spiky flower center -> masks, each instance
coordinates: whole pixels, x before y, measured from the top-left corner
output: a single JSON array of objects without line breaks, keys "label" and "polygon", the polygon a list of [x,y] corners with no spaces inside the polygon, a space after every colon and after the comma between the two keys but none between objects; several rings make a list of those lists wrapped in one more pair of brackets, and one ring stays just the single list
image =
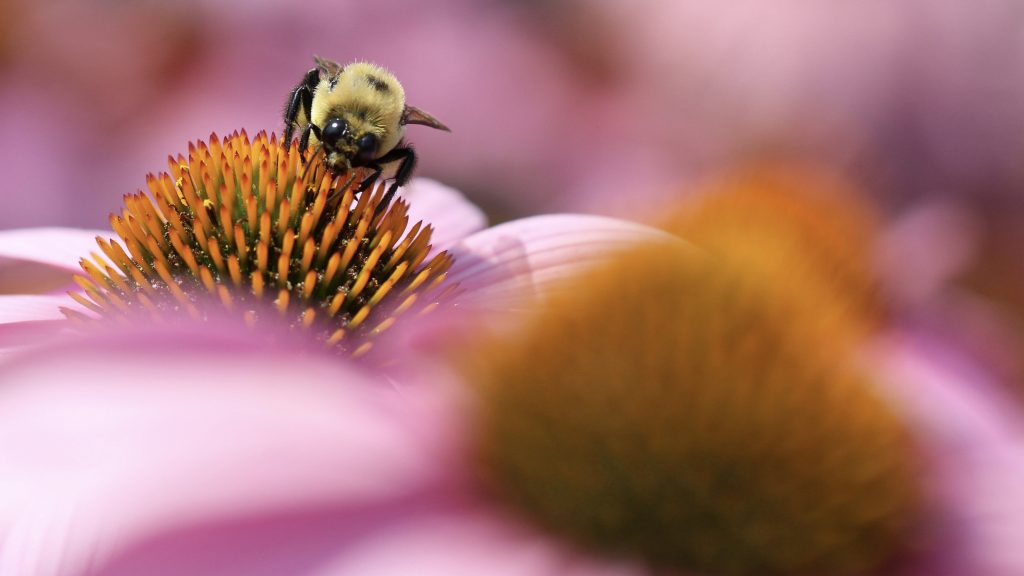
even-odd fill
[{"label": "spiky flower center", "polygon": [[[127,194],[121,215],[111,215],[111,224],[121,241],[96,238],[105,259],[96,253],[81,263],[88,276],[76,278],[85,293],[71,296],[102,318],[147,314],[159,319],[183,311],[197,319],[206,318],[210,300],[241,315],[252,326],[268,313],[280,315],[294,326],[307,329],[331,347],[357,355],[369,350],[373,337],[391,326],[401,314],[430,308],[454,287],[441,287],[452,258],[443,252],[428,259],[432,227],[419,221],[409,229],[408,205],[400,199],[383,206],[383,184],[359,193],[362,170],[340,175],[328,170],[320,153],[310,157],[262,132],[251,141],[243,131],[221,139],[214,134],[207,143],[190,144],[188,156],[168,157],[169,172],[147,177],[148,193]],[[65,309],[70,318],[87,319],[86,315]]]},{"label": "spiky flower center", "polygon": [[716,260],[701,260],[671,246],[646,246],[617,257],[603,268],[573,280],[536,316],[522,334],[501,337],[483,349],[470,379],[480,386],[481,409],[477,458],[486,486],[548,528],[597,551],[635,554],[655,565],[690,573],[747,575],[858,574],[887,562],[908,539],[918,502],[914,454],[906,428],[851,359],[851,327],[843,314],[823,313],[833,299],[812,289],[792,292],[785,279]]}]

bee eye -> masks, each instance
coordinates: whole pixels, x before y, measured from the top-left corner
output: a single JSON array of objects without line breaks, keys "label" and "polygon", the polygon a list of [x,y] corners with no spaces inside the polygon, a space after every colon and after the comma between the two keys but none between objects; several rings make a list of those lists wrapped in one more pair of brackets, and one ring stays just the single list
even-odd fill
[{"label": "bee eye", "polygon": [[335,118],[328,121],[322,129],[320,138],[326,147],[334,147],[337,143],[345,134],[348,130],[348,124],[341,119]]},{"label": "bee eye", "polygon": [[372,160],[376,155],[378,147],[378,140],[376,135],[371,133],[363,136],[357,141],[358,151],[358,156],[361,160],[366,161]]}]

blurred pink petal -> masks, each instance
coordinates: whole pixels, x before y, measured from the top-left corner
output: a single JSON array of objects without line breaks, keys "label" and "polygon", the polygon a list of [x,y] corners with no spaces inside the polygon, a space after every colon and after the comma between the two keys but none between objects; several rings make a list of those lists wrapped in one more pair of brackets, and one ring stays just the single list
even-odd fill
[{"label": "blurred pink petal", "polygon": [[[440,465],[430,473],[378,478],[383,485],[392,484],[393,492],[382,490],[380,498],[364,497],[361,507],[352,505],[359,491],[338,490],[342,496],[333,505],[325,499],[317,510],[300,505],[277,508],[264,502],[250,514],[238,514],[234,520],[217,513],[193,517],[196,523],[165,531],[127,548],[99,573],[105,576],[193,574],[242,574],[253,575],[304,574],[328,576],[421,574],[426,575],[641,575],[654,573],[640,564],[583,552],[508,515],[459,482],[437,482]],[[876,370],[884,375],[884,391],[895,401],[916,432],[929,461],[928,485],[936,497],[926,549],[900,574],[938,576],[973,574],[1008,576],[1022,573],[1024,560],[1016,541],[1024,526],[1024,500],[1016,496],[1016,487],[1024,472],[1024,449],[1019,416],[996,389],[936,351],[896,335],[881,343],[874,357]],[[424,446],[413,436],[427,429],[399,426],[393,431],[415,445]],[[446,461],[457,465],[446,470],[457,477],[460,469],[457,456]],[[366,402],[367,395],[348,394],[346,401]],[[377,427],[400,425],[399,419],[389,419]],[[253,451],[266,438],[251,438]],[[409,486],[433,478],[417,490]]]},{"label": "blurred pink petal", "polygon": [[483,310],[520,310],[529,308],[560,280],[578,272],[617,250],[621,250],[641,242],[658,240],[673,241],[677,239],[653,228],[625,221],[595,216],[565,214],[529,217],[489,228],[466,238],[452,248],[455,264],[449,274],[449,280],[459,283],[464,291],[458,300],[460,305]]},{"label": "blurred pink petal", "polygon": [[919,308],[934,302],[941,292],[949,288],[950,281],[965,270],[975,256],[978,242],[979,222],[963,205],[949,202],[933,201],[916,206],[889,225],[879,243],[879,261],[880,272],[889,294],[898,300],[901,308]]},{"label": "blurred pink petal", "polygon": [[882,345],[883,353],[875,357],[888,377],[884,389],[898,404],[915,429],[932,466],[930,482],[940,505],[934,525],[930,551],[913,574],[936,575],[984,574],[988,576],[1011,576],[1024,574],[1024,554],[1019,545],[1024,529],[1024,499],[1018,487],[1024,479],[1024,427],[1016,401],[1006,396],[1005,392],[950,350],[936,345],[894,336]]},{"label": "blurred pink petal", "polygon": [[578,553],[549,536],[517,523],[496,510],[481,506],[475,508],[454,506],[446,510],[427,515],[411,515],[378,534],[340,552],[336,559],[314,574],[326,576],[355,576],[369,574],[384,576],[419,574],[426,576],[474,576],[484,574],[498,576],[560,576],[570,574],[621,576],[645,574],[637,567],[622,563],[605,565],[581,558]]},{"label": "blurred pink petal", "polygon": [[75,273],[81,273],[80,260],[93,252],[100,252],[95,240],[97,236],[108,238],[112,236],[112,231],[65,228],[29,228],[0,231],[0,259],[11,259],[31,261],[48,265]]},{"label": "blurred pink petal", "polygon": [[433,226],[434,230],[431,240],[432,246],[431,254],[446,250],[465,237],[486,227],[487,219],[483,212],[457,190],[434,180],[423,178],[415,178],[398,191],[398,196],[403,197],[409,204],[409,217],[410,225],[420,221]]},{"label": "blurred pink petal", "polygon": [[[243,334],[208,325],[199,332],[125,334],[30,355],[0,369],[0,572],[52,575],[277,574],[390,574],[627,575],[652,573],[639,565],[580,552],[490,506],[466,478],[463,423],[468,414],[443,373],[423,372],[415,383],[391,389],[349,366],[294,349],[271,349]],[[939,351],[895,335],[881,344],[873,360],[885,379],[884,389],[910,421],[928,458],[934,525],[925,552],[905,573],[916,575],[978,574],[1011,576],[1024,569],[1015,539],[1024,527],[1024,500],[1013,496],[1024,471],[1024,442],[1019,414],[995,387]],[[561,216],[526,220],[504,227],[519,243],[578,253],[582,248],[557,239],[571,221],[587,240],[586,250],[658,232],[603,219]],[[554,275],[565,255],[538,269]],[[532,267],[531,252],[511,252]],[[478,266],[510,260],[498,255]]]},{"label": "blurred pink petal", "polygon": [[372,379],[336,361],[297,351],[263,349],[244,333],[220,334],[206,325],[203,330],[167,335],[125,333],[27,355],[0,368],[0,519],[0,573],[49,575],[72,574],[153,533],[196,521],[306,510],[321,506],[360,508],[422,490],[442,477],[451,463],[444,447],[450,432],[426,386],[400,393],[374,385]]},{"label": "blurred pink petal", "polygon": [[612,564],[605,566],[583,558],[550,538],[512,521],[486,507],[449,498],[396,503],[368,510],[344,513],[329,509],[297,516],[284,516],[228,525],[213,525],[167,535],[136,548],[98,572],[95,576],[168,575],[218,576],[231,573],[258,576],[305,574],[312,576],[395,576],[413,574],[428,576],[473,576],[483,574],[499,576],[558,576],[572,574],[627,576],[643,574],[637,567]]}]

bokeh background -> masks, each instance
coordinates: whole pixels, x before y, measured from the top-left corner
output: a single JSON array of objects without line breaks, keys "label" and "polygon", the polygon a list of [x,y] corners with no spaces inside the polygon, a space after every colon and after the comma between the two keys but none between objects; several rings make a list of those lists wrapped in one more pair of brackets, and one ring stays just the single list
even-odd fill
[{"label": "bokeh background", "polygon": [[1024,5],[1016,0],[730,0],[512,0],[244,1],[4,0],[0,5],[0,168],[4,189],[0,228],[52,225],[102,227],[124,194],[141,188],[146,173],[163,170],[167,156],[214,132],[280,130],[283,99],[318,54],[341,61],[368,59],[387,66],[403,81],[411,102],[437,116],[454,129],[451,135],[412,126],[408,134],[421,152],[420,172],[461,189],[498,221],[535,213],[569,210],[648,220],[672,200],[688,198],[707,181],[761,159],[785,156],[847,176],[882,214],[885,234],[878,250],[892,290],[910,316],[964,345],[1011,380],[1020,382],[1024,291]]}]

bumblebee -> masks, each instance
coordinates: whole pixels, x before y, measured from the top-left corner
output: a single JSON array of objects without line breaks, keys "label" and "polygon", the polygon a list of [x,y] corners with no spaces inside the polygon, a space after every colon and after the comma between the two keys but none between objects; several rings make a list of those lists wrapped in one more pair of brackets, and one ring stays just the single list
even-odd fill
[{"label": "bumblebee", "polygon": [[450,132],[449,128],[428,113],[406,104],[404,89],[395,77],[385,69],[370,63],[356,62],[345,66],[314,56],[316,66],[307,72],[300,83],[291,91],[284,112],[284,144],[290,144],[296,130],[301,131],[299,149],[323,146],[327,165],[339,174],[361,167],[369,168],[373,173],[359,185],[362,192],[381,176],[384,165],[398,162],[392,182],[379,206],[387,206],[397,189],[409,180],[417,161],[416,152],[403,139],[406,124],[418,124]]}]

